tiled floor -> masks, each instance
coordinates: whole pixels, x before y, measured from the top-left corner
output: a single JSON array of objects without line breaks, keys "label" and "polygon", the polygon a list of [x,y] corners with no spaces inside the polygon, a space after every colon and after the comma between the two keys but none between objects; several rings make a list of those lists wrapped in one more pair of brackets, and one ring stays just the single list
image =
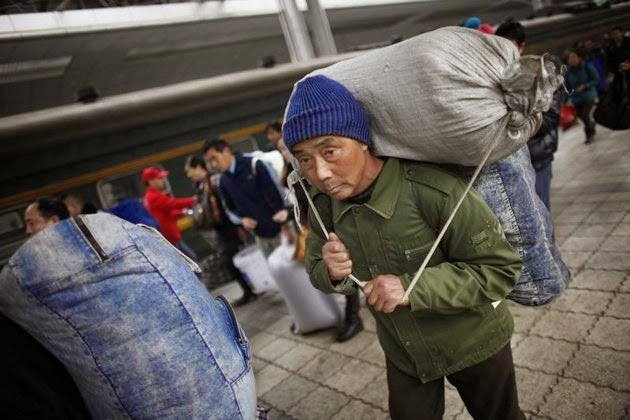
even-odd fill
[{"label": "tiled floor", "polygon": [[[580,128],[576,127],[563,134],[553,167],[552,206],[557,239],[564,258],[574,277],[569,289],[553,303],[545,307],[532,308],[510,303],[515,320],[515,333],[512,341],[521,405],[529,418],[569,419],[630,419],[630,132],[612,132],[600,128],[597,140],[591,145],[584,145]],[[373,319],[366,309],[361,308],[367,329],[348,343],[334,343],[335,332],[330,330],[304,336],[294,335],[289,331],[291,319],[279,293],[268,293],[236,312],[250,339],[260,405],[271,408],[271,419],[388,419],[384,356],[376,338]],[[470,418],[454,388],[447,386],[445,419],[466,419]],[[238,286],[231,284],[214,291],[235,299],[239,294]]]}]

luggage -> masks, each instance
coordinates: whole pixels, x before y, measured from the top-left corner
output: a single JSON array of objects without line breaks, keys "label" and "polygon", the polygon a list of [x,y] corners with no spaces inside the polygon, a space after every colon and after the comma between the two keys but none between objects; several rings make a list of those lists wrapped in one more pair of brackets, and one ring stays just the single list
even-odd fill
[{"label": "luggage", "polygon": [[508,298],[520,304],[535,306],[548,303],[561,293],[571,280],[570,272],[563,262],[554,240],[552,220],[549,211],[536,194],[535,187],[535,173],[531,165],[528,148],[525,146],[507,158],[489,165],[484,168],[474,184],[475,189],[479,193],[496,215],[508,240],[524,261],[520,279]]},{"label": "luggage", "polygon": [[572,104],[566,104],[562,106],[560,112],[560,125],[563,131],[565,131],[578,123],[577,122],[576,107]]},{"label": "luggage", "polygon": [[233,260],[234,265],[245,275],[253,292],[257,294],[262,293],[271,289],[275,288],[275,282],[263,253],[257,245],[249,245],[234,255]]},{"label": "luggage", "polygon": [[562,82],[561,68],[548,57],[520,56],[513,43],[503,38],[460,27],[447,27],[423,34],[403,42],[356,57],[316,71],[306,76],[321,74],[339,82],[349,90],[369,114],[374,150],[377,155],[439,163],[452,163],[467,166],[477,166],[495,138],[499,142],[490,155],[490,163],[504,158],[518,149],[537,131],[541,121],[541,112],[547,110],[556,89]]},{"label": "luggage", "polygon": [[268,260],[270,269],[278,288],[284,299],[294,323],[292,332],[300,334],[338,326],[342,319],[342,313],[333,296],[325,294],[313,287],[303,264],[294,259],[295,249],[295,244],[286,244],[280,246],[273,251]]},{"label": "luggage", "polygon": [[131,224],[105,212],[65,220],[51,226],[29,239],[11,258],[0,274],[0,312],[22,327],[61,362],[73,378],[91,416],[96,419],[133,418],[184,418],[251,419],[255,417],[256,397],[249,345],[227,300],[210,296],[194,274],[195,264],[183,258],[171,244],[145,227]]}]

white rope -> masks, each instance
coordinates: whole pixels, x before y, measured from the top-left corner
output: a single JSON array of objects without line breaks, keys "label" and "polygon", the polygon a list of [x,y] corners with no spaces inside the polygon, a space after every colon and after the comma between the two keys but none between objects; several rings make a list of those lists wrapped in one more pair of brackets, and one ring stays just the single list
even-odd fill
[{"label": "white rope", "polygon": [[[407,300],[410,294],[426,267],[429,261],[435,252],[439,244],[462,204],[472,186],[478,177],[481,171],[498,141],[499,137],[497,136],[489,146],[481,161],[475,170],[464,192],[455,206],[440,233],[434,242],[431,248],[401,299],[401,303]],[[329,234],[322,220],[320,215],[313,202],[303,182],[302,177],[294,163],[294,170],[290,175],[291,180],[289,184],[290,193],[294,194],[293,189],[293,184],[298,181],[306,195],[310,207],[319,225],[327,240],[329,239]],[[358,279],[352,273],[347,277],[356,283],[359,287],[363,288],[366,283]]]}]

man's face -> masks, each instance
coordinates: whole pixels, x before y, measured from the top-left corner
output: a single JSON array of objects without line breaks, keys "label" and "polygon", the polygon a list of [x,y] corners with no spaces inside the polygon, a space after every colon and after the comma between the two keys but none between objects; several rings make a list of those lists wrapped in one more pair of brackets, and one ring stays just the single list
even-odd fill
[{"label": "man's face", "polygon": [[36,234],[59,221],[58,217],[54,216],[48,219],[45,218],[40,214],[37,203],[33,203],[27,207],[24,215],[24,219],[26,227],[26,234],[30,237]]},{"label": "man's face", "polygon": [[232,163],[234,156],[228,148],[224,148],[222,152],[217,151],[215,148],[211,148],[206,152],[205,157],[206,161],[210,164],[212,168],[222,173],[224,173],[228,171]]},{"label": "man's face", "polygon": [[321,136],[301,142],[294,146],[292,152],[297,159],[302,173],[314,187],[337,200],[343,200],[361,193],[372,183],[373,179],[366,177],[366,172],[370,159],[375,159],[370,153],[367,146],[350,138],[338,136]]},{"label": "man's face", "polygon": [[149,181],[148,182],[148,186],[159,190],[163,190],[165,188],[166,182],[166,178],[164,177],[158,177],[160,178],[155,178]]},{"label": "man's face", "polygon": [[611,32],[611,38],[614,42],[619,43],[623,40],[623,32],[617,29]]},{"label": "man's face", "polygon": [[195,182],[200,182],[204,180],[205,180],[207,174],[205,170],[201,167],[200,166],[194,167],[186,165],[184,169],[187,177],[192,181]]}]

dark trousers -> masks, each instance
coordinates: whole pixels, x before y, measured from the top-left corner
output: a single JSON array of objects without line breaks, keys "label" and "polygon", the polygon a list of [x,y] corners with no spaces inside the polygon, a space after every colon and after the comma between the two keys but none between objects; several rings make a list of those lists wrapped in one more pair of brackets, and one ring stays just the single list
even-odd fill
[{"label": "dark trousers", "polygon": [[358,289],[354,293],[350,295],[346,295],[345,317],[345,321],[349,323],[354,321],[355,319],[359,318],[360,302],[360,297]]},{"label": "dark trousers", "polygon": [[593,116],[593,111],[595,104],[593,101],[588,103],[578,104],[575,105],[577,117],[582,121],[584,125],[584,129],[586,137],[589,138],[595,134],[595,122]]},{"label": "dark trousers", "polygon": [[254,294],[249,283],[238,269],[233,262],[233,257],[237,254],[242,243],[238,237],[236,230],[233,226],[225,224],[216,229],[218,236],[224,251],[226,266],[232,277],[236,279],[243,290],[244,295],[250,296]]},{"label": "dark trousers", "polygon": [[[483,362],[447,376],[450,383],[456,387],[468,411],[474,419],[501,420],[521,420],[525,418],[519,407],[514,368],[510,346],[508,343],[504,348]],[[390,415],[393,420],[424,419],[442,419],[445,410],[444,377],[424,384],[417,378],[405,374],[387,360],[387,377],[389,392],[389,405]]]}]

